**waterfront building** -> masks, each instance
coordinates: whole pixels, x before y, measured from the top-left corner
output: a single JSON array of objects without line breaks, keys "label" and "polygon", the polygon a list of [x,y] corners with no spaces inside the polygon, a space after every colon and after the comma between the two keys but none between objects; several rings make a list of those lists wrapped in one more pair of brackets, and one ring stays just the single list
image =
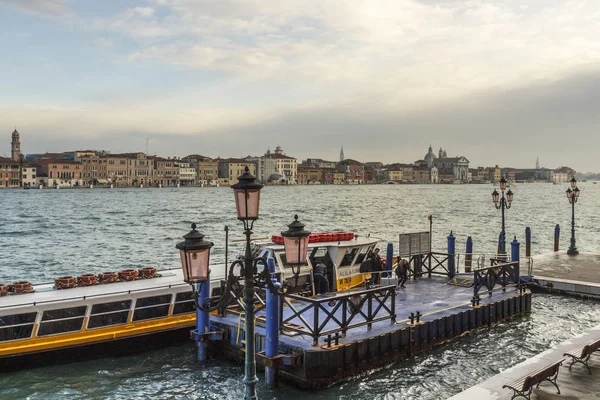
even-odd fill
[{"label": "waterfront building", "polygon": [[439,183],[438,167],[433,166],[429,169],[430,175],[430,182],[435,184]]},{"label": "waterfront building", "polygon": [[430,168],[426,167],[414,167],[412,173],[413,171],[412,178],[412,182],[417,183],[431,183],[431,181]]},{"label": "waterfront building", "polygon": [[196,181],[196,174],[197,176],[196,169],[188,162],[179,160],[174,163],[179,169],[179,181],[182,186],[194,186]]},{"label": "waterfront building", "polygon": [[29,163],[25,163],[21,165],[21,187],[36,187],[38,184],[37,169],[35,165]]},{"label": "waterfront building", "polygon": [[296,184],[297,176],[297,159],[284,154],[282,149],[280,146],[276,146],[275,152],[271,153],[267,152],[264,157],[266,158],[275,159],[277,163],[277,173],[285,180],[287,184]]},{"label": "waterfront building", "polygon": [[329,185],[334,184],[334,175],[336,171],[335,168],[322,168],[323,184]]},{"label": "waterfront building", "polygon": [[575,175],[576,171],[570,168],[564,166],[557,169],[551,171],[551,181],[555,183],[562,183],[569,182],[571,178]]},{"label": "waterfront building", "polygon": [[402,170],[398,169],[389,169],[385,170],[384,180],[389,182],[390,181],[398,183],[401,183],[404,179]]},{"label": "waterfront building", "polygon": [[238,177],[242,175],[245,171],[245,168],[248,167],[251,175],[256,175],[256,168],[254,163],[243,159],[229,158],[227,159],[217,159],[218,165],[218,175],[219,181],[225,184],[231,183],[236,181]]},{"label": "waterfront building", "polygon": [[377,173],[376,169],[370,166],[365,166],[364,171],[363,182],[368,184],[372,184],[377,182]]},{"label": "waterfront building", "polygon": [[383,163],[378,161],[379,162],[367,162],[363,165],[365,165],[365,168],[371,168],[376,170],[379,169],[383,168],[384,164]]},{"label": "waterfront building", "polygon": [[[444,170],[444,175],[448,175],[448,171],[452,171],[454,175],[453,180],[459,180],[463,182],[468,182],[468,178],[469,160],[462,156],[457,157],[439,157],[434,160],[433,164],[440,172]],[[445,155],[445,150],[440,148],[440,154]]]},{"label": "waterfront building", "polygon": [[352,159],[346,159],[337,164],[336,171],[346,174],[344,179],[346,184],[362,184],[364,176],[364,164]]},{"label": "waterfront building", "polygon": [[39,171],[39,175],[40,183],[45,186],[54,187],[75,187],[83,185],[82,175],[83,169],[82,164],[76,161],[65,159],[58,159],[54,160],[48,159],[43,159],[36,162],[37,171]]},{"label": "waterfront building", "polygon": [[302,164],[306,164],[305,165],[309,164],[317,168],[324,168],[335,169],[337,164],[336,162],[332,161],[327,161],[322,159],[316,158],[309,158],[307,159],[302,161]]},{"label": "waterfront building", "polygon": [[453,170],[450,170],[438,169],[438,174],[439,182],[448,183],[453,183],[456,179],[455,175]]},{"label": "waterfront building", "polygon": [[488,175],[489,173],[488,179],[492,182],[499,182],[502,177],[502,169],[497,165],[494,167],[489,167],[488,170]]},{"label": "waterfront building", "polygon": [[183,160],[190,163],[192,167],[194,167],[196,171],[196,185],[211,185],[215,184],[218,179],[218,162],[209,157],[204,156],[196,154],[185,156]]},{"label": "waterfront building", "polygon": [[[275,175],[280,175],[278,169],[278,163],[277,159],[273,158],[267,157],[266,156],[271,154],[269,149],[264,156],[260,157],[247,157],[246,159],[251,162],[255,163],[256,173],[256,177],[260,182],[264,183],[275,180]],[[281,179],[281,176],[277,180]]]},{"label": "waterfront building", "polygon": [[424,157],[423,161],[425,162],[427,167],[431,168],[433,165],[434,160],[435,162],[436,157],[433,152],[432,147],[430,144],[428,151]]},{"label": "waterfront building", "polygon": [[[309,165],[303,165],[299,165],[297,170],[298,176],[298,184],[323,184],[323,169],[313,167]],[[300,178],[300,174],[302,174],[302,178]]]},{"label": "waterfront building", "polygon": [[9,158],[0,157],[0,187],[7,188],[16,188],[20,187],[20,165],[19,161],[15,161]]},{"label": "waterfront building", "polygon": [[79,158],[83,168],[82,175],[83,185],[91,185],[104,184],[108,183],[108,179],[107,158],[98,156],[99,155],[91,153],[93,154],[86,154],[82,155]]},{"label": "waterfront building", "polygon": [[148,163],[152,165],[152,168],[149,167],[150,176],[147,181],[147,185],[159,186],[176,186],[179,182],[179,168],[176,164],[176,160],[174,159],[155,156],[147,156]]},{"label": "waterfront building", "polygon": [[15,129],[12,133],[11,148],[11,160],[16,162],[20,161],[21,149],[20,140],[20,136],[19,132]]},{"label": "waterfront building", "polygon": [[333,184],[336,185],[342,185],[346,183],[346,176],[345,172],[339,172],[336,170],[333,174]]},{"label": "waterfront building", "polygon": [[513,168],[503,168],[502,171],[502,176],[507,180],[510,182],[514,182],[516,180],[516,176],[515,169]]},{"label": "waterfront building", "polygon": [[[127,154],[103,154],[100,158],[106,161],[106,177],[107,183],[112,184],[118,186],[129,186],[128,173],[128,162],[129,160]],[[100,183],[103,183],[101,179],[100,178]]]},{"label": "waterfront building", "polygon": [[153,174],[154,164],[152,160],[149,160],[146,154],[142,152],[137,152],[135,153],[128,153],[118,154],[117,156],[126,158],[127,164],[127,185],[134,186],[142,185],[146,186],[151,184]]}]

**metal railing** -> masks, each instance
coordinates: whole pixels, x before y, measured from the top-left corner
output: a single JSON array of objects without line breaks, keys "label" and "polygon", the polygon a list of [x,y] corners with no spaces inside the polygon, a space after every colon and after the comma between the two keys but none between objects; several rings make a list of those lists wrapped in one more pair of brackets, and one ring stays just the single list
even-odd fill
[{"label": "metal railing", "polygon": [[[496,286],[499,284],[504,292],[508,286],[518,286],[520,277],[519,270],[519,262],[506,262],[479,269],[473,271],[474,281],[473,290],[474,288],[474,299],[478,299],[480,294],[489,293],[490,297]],[[486,291],[481,291],[485,286]]]},{"label": "metal railing", "polygon": [[[390,320],[392,324],[396,322],[395,297],[395,285],[391,285],[354,292],[350,292],[322,298],[308,298],[296,295],[284,295],[281,304],[281,310],[280,329],[310,335],[313,339],[313,346],[317,346],[320,337],[341,334],[345,336],[347,331],[356,327],[367,326],[368,331],[372,328],[372,324],[379,321]],[[292,312],[290,316],[283,316],[283,309],[286,305]],[[311,323],[307,319],[312,319]]]}]

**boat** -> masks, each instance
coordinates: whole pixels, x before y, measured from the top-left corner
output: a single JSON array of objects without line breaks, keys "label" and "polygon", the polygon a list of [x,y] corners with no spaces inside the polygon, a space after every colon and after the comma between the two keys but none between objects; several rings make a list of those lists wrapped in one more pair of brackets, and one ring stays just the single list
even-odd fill
[{"label": "boat", "polygon": [[[190,332],[195,326],[196,313],[190,284],[184,283],[182,269],[170,269],[159,271],[151,267],[137,270],[133,269],[97,274],[86,274],[76,277],[69,276],[56,278],[54,282],[38,284],[22,281],[0,286],[0,371],[9,371],[40,365],[69,362],[105,356],[113,356],[162,347],[190,340]],[[359,270],[361,263],[378,242],[377,238],[359,237],[347,232],[311,234],[308,263],[296,275],[285,261],[285,251],[279,236],[273,236],[270,240],[253,242],[253,251],[274,263],[276,275],[281,283],[288,282],[300,295],[311,296],[315,295],[312,273],[312,264],[322,260],[331,264],[330,292],[350,290],[364,285],[371,274],[362,274]],[[212,267],[215,276],[211,278],[212,297],[222,294],[221,280],[225,272],[225,265]]]}]

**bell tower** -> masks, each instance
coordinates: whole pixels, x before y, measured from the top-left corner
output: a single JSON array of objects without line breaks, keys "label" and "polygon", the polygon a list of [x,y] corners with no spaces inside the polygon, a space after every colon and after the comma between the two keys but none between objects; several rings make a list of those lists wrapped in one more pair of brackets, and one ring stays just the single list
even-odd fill
[{"label": "bell tower", "polygon": [[12,134],[11,149],[11,159],[14,161],[19,161],[19,155],[21,154],[20,143],[20,137],[19,132],[15,129]]}]

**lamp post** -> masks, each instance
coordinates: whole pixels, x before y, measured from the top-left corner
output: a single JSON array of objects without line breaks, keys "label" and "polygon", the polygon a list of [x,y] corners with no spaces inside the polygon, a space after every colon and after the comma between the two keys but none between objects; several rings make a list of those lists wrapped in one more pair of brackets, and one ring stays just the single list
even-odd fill
[{"label": "lamp post", "polygon": [[571,180],[571,187],[567,189],[566,194],[569,202],[572,206],[572,224],[570,246],[566,254],[572,255],[576,255],[579,253],[576,246],[575,231],[575,204],[577,201],[580,194],[580,190],[577,186],[577,181],[574,176]]},{"label": "lamp post", "polygon": [[501,255],[506,258],[505,217],[505,209],[510,209],[513,199],[513,192],[509,189],[506,193],[505,197],[505,190],[507,186],[507,181],[503,176],[500,181],[501,197],[497,190],[492,191],[492,199],[494,203],[496,208],[502,210],[501,219],[502,217],[502,238]]},{"label": "lamp post", "polygon": [[[238,183],[231,186],[234,190],[238,220],[243,221],[246,240],[245,255],[232,263],[230,267],[225,289],[219,298],[205,297],[201,302],[197,299],[202,295],[202,287],[210,281],[209,254],[213,243],[202,240],[205,236],[195,230],[196,225],[192,223],[192,231],[184,236],[185,240],[175,245],[180,252],[185,281],[192,285],[196,308],[206,313],[218,309],[223,309],[243,293],[244,301],[245,323],[245,372],[243,380],[245,387],[244,400],[257,400],[256,387],[258,380],[256,374],[254,306],[255,286],[263,289],[266,285],[271,293],[281,295],[289,292],[289,285],[280,290],[273,282],[265,257],[252,257],[251,238],[254,221],[258,219],[261,185],[255,182],[256,178],[250,174],[247,166],[244,173],[238,179]],[[309,232],[304,230],[304,225],[298,221],[297,214],[294,221],[288,226],[289,230],[283,233],[287,263],[298,268],[292,272],[297,276],[300,265],[306,264]],[[263,266],[262,270],[257,269],[259,264]]]}]

